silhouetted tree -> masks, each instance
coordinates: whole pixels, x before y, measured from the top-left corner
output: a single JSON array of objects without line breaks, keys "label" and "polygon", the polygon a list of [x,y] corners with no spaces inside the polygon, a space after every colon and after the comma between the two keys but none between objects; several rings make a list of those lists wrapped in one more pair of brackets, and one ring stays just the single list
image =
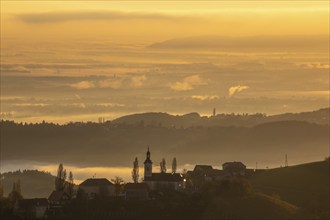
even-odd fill
[{"label": "silhouetted tree", "polygon": [[13,183],[13,187],[12,191],[8,196],[8,198],[12,204],[15,204],[17,200],[23,199],[23,197],[21,193],[20,180],[17,180],[19,181]]},{"label": "silhouetted tree", "polygon": [[167,169],[166,168],[166,162],[164,157],[160,163],[160,169],[161,173],[166,173]]},{"label": "silhouetted tree", "polygon": [[61,163],[58,168],[57,175],[57,177],[55,179],[55,187],[56,191],[64,191],[65,187],[66,179],[66,171],[63,167],[63,164]]},{"label": "silhouetted tree", "polygon": [[116,196],[118,196],[121,190],[121,186],[124,182],[122,178],[117,176],[113,179],[111,179],[112,182],[115,186],[115,192]]},{"label": "silhouetted tree", "polygon": [[0,181],[0,199],[2,199],[4,194],[4,191],[2,183]]},{"label": "silhouetted tree", "polygon": [[16,183],[16,190],[19,194],[23,194],[21,192],[21,183],[19,178]]},{"label": "silhouetted tree", "polygon": [[67,192],[70,198],[72,198],[74,194],[74,188],[73,190],[74,186],[74,181],[73,174],[70,170],[69,174],[67,186],[68,186],[67,188]]},{"label": "silhouetted tree", "polygon": [[176,173],[177,167],[177,162],[176,157],[174,157],[172,163],[172,172],[173,174]]},{"label": "silhouetted tree", "polygon": [[136,157],[133,163],[132,178],[134,183],[138,183],[139,175],[139,171],[138,158]]}]

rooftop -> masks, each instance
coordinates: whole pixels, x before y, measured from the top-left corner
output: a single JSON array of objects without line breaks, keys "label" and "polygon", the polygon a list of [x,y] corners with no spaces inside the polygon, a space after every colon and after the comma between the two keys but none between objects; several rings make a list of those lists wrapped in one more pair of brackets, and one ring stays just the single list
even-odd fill
[{"label": "rooftop", "polygon": [[156,181],[173,182],[179,182],[183,181],[183,177],[179,174],[175,173],[176,174],[168,173],[152,173],[152,176],[150,177],[145,177],[145,181]]},{"label": "rooftop", "polygon": [[229,167],[227,166],[234,167],[242,167],[246,168],[246,167],[242,162],[238,162],[234,161],[235,162],[227,162],[222,165],[224,167]]},{"label": "rooftop", "polygon": [[48,200],[55,201],[59,201],[65,199],[67,199],[69,197],[68,194],[62,191],[53,191],[50,195],[48,199]]},{"label": "rooftop", "polygon": [[213,170],[213,167],[210,165],[196,165],[194,169],[194,171],[201,170],[202,171]]},{"label": "rooftop", "polygon": [[80,186],[110,186],[114,184],[112,183],[108,180],[109,179],[104,178],[90,178],[86,180],[79,185]]}]

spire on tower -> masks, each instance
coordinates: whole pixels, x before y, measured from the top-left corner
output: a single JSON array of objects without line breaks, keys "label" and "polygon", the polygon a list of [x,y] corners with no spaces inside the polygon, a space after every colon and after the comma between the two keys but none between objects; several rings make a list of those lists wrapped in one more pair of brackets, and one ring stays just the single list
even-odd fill
[{"label": "spire on tower", "polygon": [[146,154],[146,160],[144,162],[144,178],[146,179],[147,177],[151,177],[152,175],[152,162],[150,158],[150,153],[149,144],[148,146],[148,150]]},{"label": "spire on tower", "polygon": [[150,158],[150,154],[149,145],[148,146],[148,150],[146,154],[146,159],[144,163],[151,163],[152,165],[152,162]]}]

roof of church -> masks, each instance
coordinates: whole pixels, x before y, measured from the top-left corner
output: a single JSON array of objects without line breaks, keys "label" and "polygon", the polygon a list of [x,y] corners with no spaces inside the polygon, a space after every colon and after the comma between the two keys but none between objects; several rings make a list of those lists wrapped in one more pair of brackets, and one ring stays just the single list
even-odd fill
[{"label": "roof of church", "polygon": [[82,186],[104,186],[113,185],[113,183],[111,183],[108,179],[104,178],[90,178],[86,180],[79,185]]},{"label": "roof of church", "polygon": [[173,182],[179,182],[183,181],[183,177],[179,174],[175,173],[174,174],[170,173],[152,173],[152,176],[150,177],[145,177],[144,181],[156,181]]}]

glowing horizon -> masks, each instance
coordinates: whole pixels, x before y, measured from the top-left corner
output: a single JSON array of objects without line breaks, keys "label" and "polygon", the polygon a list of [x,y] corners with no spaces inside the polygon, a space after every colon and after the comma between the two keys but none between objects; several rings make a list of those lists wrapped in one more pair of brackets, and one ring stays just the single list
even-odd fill
[{"label": "glowing horizon", "polygon": [[18,121],[29,122],[51,121],[64,123],[70,121],[95,121],[100,115],[110,119],[129,114],[154,111],[181,114],[192,112],[198,112],[204,115],[210,115],[214,106],[223,113],[265,113],[270,115],[288,112],[298,112],[315,110],[329,106],[329,10],[329,2],[325,1],[278,1],[261,2],[257,1],[241,2],[215,1],[168,1],[102,1],[98,2],[62,1],[43,2],[39,1],[1,1],[1,118]]}]

